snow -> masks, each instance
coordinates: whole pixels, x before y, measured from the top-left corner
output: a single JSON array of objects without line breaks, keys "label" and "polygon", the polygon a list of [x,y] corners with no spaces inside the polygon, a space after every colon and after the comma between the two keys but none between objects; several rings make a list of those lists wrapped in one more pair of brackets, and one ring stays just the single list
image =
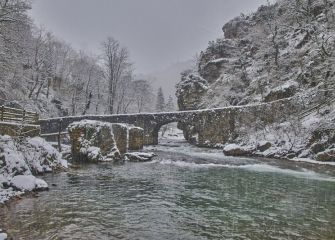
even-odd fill
[{"label": "snow", "polygon": [[[16,139],[6,135],[4,136],[0,136],[0,165],[4,167],[0,167],[0,204],[8,200],[12,197],[20,195],[25,191],[29,191],[36,189],[42,189],[47,188],[46,182],[33,176],[33,174],[40,174],[53,171],[55,169],[67,169],[67,161],[62,158],[61,154],[42,138],[38,137],[22,139]],[[8,186],[11,185],[15,188],[9,188],[5,189],[5,186]],[[24,191],[16,191],[19,189]]]},{"label": "snow", "polygon": [[310,116],[308,116],[308,118],[302,122],[303,126],[307,128],[312,128],[312,127],[317,125],[320,121],[320,119],[314,115]]},{"label": "snow", "polygon": [[132,152],[134,153],[128,153],[128,155],[131,155],[139,157],[150,158],[155,156],[155,154],[153,153],[137,152]]},{"label": "snow", "polygon": [[85,148],[81,148],[80,150],[83,154],[87,154],[90,159],[96,159],[96,160],[100,159],[101,155],[101,149],[97,147],[91,146],[86,149]]},{"label": "snow", "polygon": [[103,122],[96,120],[82,120],[73,123],[69,125],[68,130],[70,131],[74,128],[80,128],[93,127],[97,129],[97,132],[99,132],[101,127],[106,126],[111,127],[112,125],[111,123]]},{"label": "snow", "polygon": [[60,163],[63,168],[68,168],[69,166],[69,164],[67,160],[62,159],[61,158]]},{"label": "snow", "polygon": [[131,153],[127,153],[125,154],[126,160],[140,162],[144,162],[149,161],[154,157],[157,155],[153,153],[137,152],[133,152]]},{"label": "snow", "polygon": [[5,233],[0,233],[0,240],[6,240],[7,238],[7,234]]},{"label": "snow", "polygon": [[52,167],[56,167],[58,165],[59,167],[63,166],[64,161],[60,153],[47,142],[43,139],[39,137],[35,137],[27,140],[27,144],[21,149],[24,153],[27,162],[32,163],[32,170],[39,172],[37,173],[50,172]]},{"label": "snow", "polygon": [[0,204],[1,204],[7,201],[11,198],[23,194],[23,192],[19,191],[14,191],[13,188],[3,189],[1,186],[0,188]]},{"label": "snow", "polygon": [[225,58],[217,58],[219,59],[215,59],[208,62],[211,63],[220,63],[225,61],[229,61],[229,59]]},{"label": "snow", "polygon": [[297,87],[295,88],[299,87],[299,84],[297,82],[290,80],[281,85],[277,87],[272,89],[273,93],[274,92],[282,90],[289,89],[293,87]]},{"label": "snow", "polygon": [[44,189],[48,188],[48,184],[44,181],[45,180],[39,179],[31,175],[20,175],[12,178],[11,183],[12,186],[22,191],[30,191]]},{"label": "snow", "polygon": [[242,149],[240,148],[242,147],[236,144],[229,144],[224,147],[224,151],[230,151],[238,149]]}]

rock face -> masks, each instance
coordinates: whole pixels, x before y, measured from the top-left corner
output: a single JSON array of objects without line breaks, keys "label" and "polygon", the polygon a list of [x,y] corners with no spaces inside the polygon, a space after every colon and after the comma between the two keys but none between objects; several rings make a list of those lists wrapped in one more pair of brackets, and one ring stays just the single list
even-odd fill
[{"label": "rock face", "polygon": [[[121,155],[127,152],[128,138],[128,129],[127,125],[123,124],[112,124],[112,129],[116,145]],[[142,139],[143,141],[143,136]]]},{"label": "rock face", "polygon": [[[200,53],[197,64],[194,68],[185,71],[177,88],[178,105],[180,110],[198,109],[210,109],[224,107],[269,103],[276,105],[277,101],[286,100],[292,102],[291,106],[259,109],[253,112],[246,109],[243,113],[233,109],[224,116],[219,114],[200,114],[196,117],[197,121],[182,122],[178,125],[183,129],[185,138],[190,142],[199,145],[215,145],[214,143],[230,144],[234,143],[246,146],[257,146],[262,142],[270,143],[260,147],[256,152],[273,156],[292,158],[293,157],[321,159],[328,158],[327,154],[321,153],[333,148],[335,143],[334,135],[328,135],[329,129],[334,129],[335,112],[334,91],[335,73],[333,53],[335,49],[335,45],[324,39],[334,39],[335,29],[333,14],[335,7],[334,1],[317,0],[313,1],[301,0],[298,4],[291,0],[280,0],[273,4],[262,6],[254,13],[237,17],[225,24],[223,28],[224,37],[210,42],[207,48]],[[323,137],[316,136],[315,132],[322,133]],[[308,14],[303,13],[307,6]]]},{"label": "rock face", "polygon": [[129,138],[128,149],[131,150],[138,150],[143,149],[144,143],[144,132],[142,128],[136,127],[129,127]]},{"label": "rock face", "polygon": [[177,90],[176,94],[178,97],[178,105],[180,110],[191,110],[198,109],[201,97],[202,96],[206,93],[207,89],[208,82],[197,74],[190,73],[190,74],[185,73],[182,77],[182,81],[177,85]]},{"label": "rock face", "polygon": [[297,83],[295,82],[286,82],[288,83],[284,86],[280,86],[279,88],[275,88],[270,91],[264,98],[265,103],[266,102],[270,102],[275,101],[281,99],[292,97],[297,91]]},{"label": "rock face", "polygon": [[232,20],[224,25],[222,29],[223,32],[226,39],[232,39],[240,37],[243,37],[248,31],[249,26],[250,28],[250,23],[247,21],[242,17],[237,17]]},{"label": "rock face", "polygon": [[335,149],[331,149],[323,152],[318,153],[316,156],[316,160],[321,161],[335,161]]},{"label": "rock face", "polygon": [[245,108],[241,107],[229,108],[223,109],[219,111],[210,110],[204,111],[200,111],[193,118],[187,119],[182,123],[178,125],[183,131],[186,139],[193,144],[203,147],[214,147],[219,144],[225,144],[234,143],[236,140],[244,138],[251,130],[256,131],[261,127],[258,126],[268,126],[274,123],[275,120],[282,121],[285,119],[286,115],[297,110],[292,102],[286,101],[280,101],[269,104],[263,104],[251,106]]},{"label": "rock face", "polygon": [[258,151],[263,152],[269,149],[272,145],[271,143],[267,141],[262,141],[264,142],[259,142],[258,147],[257,145],[257,150],[260,150]]},{"label": "rock face", "polygon": [[71,140],[72,158],[76,161],[92,162],[105,161],[116,161],[121,160],[122,156],[129,150],[139,150],[143,148],[144,142],[144,132],[142,128],[131,126],[124,124],[111,123],[88,120],[83,120],[81,121],[72,123],[68,128]]},{"label": "rock face", "polygon": [[[121,155],[117,147],[113,132],[113,128],[112,124],[95,121],[85,120],[80,122],[76,122],[70,125],[68,129],[70,134],[71,144],[72,157],[74,161],[86,162],[109,161],[113,161],[120,160]],[[118,128],[119,130],[122,128]]]}]

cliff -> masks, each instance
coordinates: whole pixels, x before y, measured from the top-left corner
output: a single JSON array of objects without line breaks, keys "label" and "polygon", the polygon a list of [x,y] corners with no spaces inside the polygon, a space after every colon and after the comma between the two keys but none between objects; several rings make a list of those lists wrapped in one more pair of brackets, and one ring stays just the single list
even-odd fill
[{"label": "cliff", "polygon": [[[196,68],[183,71],[181,82],[177,84],[177,93],[179,109],[184,110],[210,108],[271,102],[281,99],[288,99],[293,102],[294,109],[287,109],[286,117],[269,122],[265,125],[254,122],[255,128],[250,129],[246,136],[237,136],[229,142],[236,143],[243,147],[252,146],[255,150],[261,142],[267,141],[273,147],[270,156],[283,157],[307,157],[322,160],[335,160],[334,156],[323,158],[318,156],[325,152],[333,151],[335,140],[334,126],[335,122],[334,97],[335,75],[335,60],[334,56],[335,40],[335,0],[296,0],[279,0],[274,4],[260,7],[254,14],[238,16],[223,26],[224,37],[210,42],[208,48],[201,52]],[[285,111],[280,113],[285,116]]]}]

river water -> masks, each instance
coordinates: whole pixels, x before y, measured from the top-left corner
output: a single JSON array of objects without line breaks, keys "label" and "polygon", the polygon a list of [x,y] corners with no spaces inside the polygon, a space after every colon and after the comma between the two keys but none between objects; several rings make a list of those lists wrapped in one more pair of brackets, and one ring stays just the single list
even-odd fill
[{"label": "river water", "polygon": [[261,160],[223,157],[220,150],[199,149],[178,141],[175,145],[170,143],[152,148],[159,156],[151,162],[115,164],[83,165],[66,173],[44,176],[50,187],[50,191],[39,193],[37,198],[26,198],[2,210],[0,227],[4,229],[15,239],[325,239],[335,239],[335,172],[326,168],[307,168],[303,165],[278,161]]}]

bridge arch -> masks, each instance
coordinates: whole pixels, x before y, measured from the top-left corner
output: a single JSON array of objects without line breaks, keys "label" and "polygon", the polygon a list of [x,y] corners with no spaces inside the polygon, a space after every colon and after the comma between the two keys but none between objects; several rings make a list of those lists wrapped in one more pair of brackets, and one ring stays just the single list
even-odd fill
[{"label": "bridge arch", "polygon": [[[64,132],[70,124],[77,121],[86,120],[96,120],[104,122],[133,124],[144,129],[144,145],[158,145],[158,133],[160,128],[164,125],[174,122],[178,122],[179,128],[183,130],[185,139],[199,146],[214,146],[218,144],[224,144],[246,133],[246,129],[252,128],[255,124],[260,123],[263,125],[270,124],[275,120],[278,121],[288,115],[295,113],[299,111],[296,104],[289,99],[284,99],[268,103],[230,107],[189,111],[185,111],[164,113],[150,113],[130,114],[116,115],[98,116],[92,115],[56,118],[50,119],[43,119],[39,121],[41,128],[41,134],[47,134],[56,133],[60,130]],[[196,136],[196,140],[194,143],[191,137]]]}]

